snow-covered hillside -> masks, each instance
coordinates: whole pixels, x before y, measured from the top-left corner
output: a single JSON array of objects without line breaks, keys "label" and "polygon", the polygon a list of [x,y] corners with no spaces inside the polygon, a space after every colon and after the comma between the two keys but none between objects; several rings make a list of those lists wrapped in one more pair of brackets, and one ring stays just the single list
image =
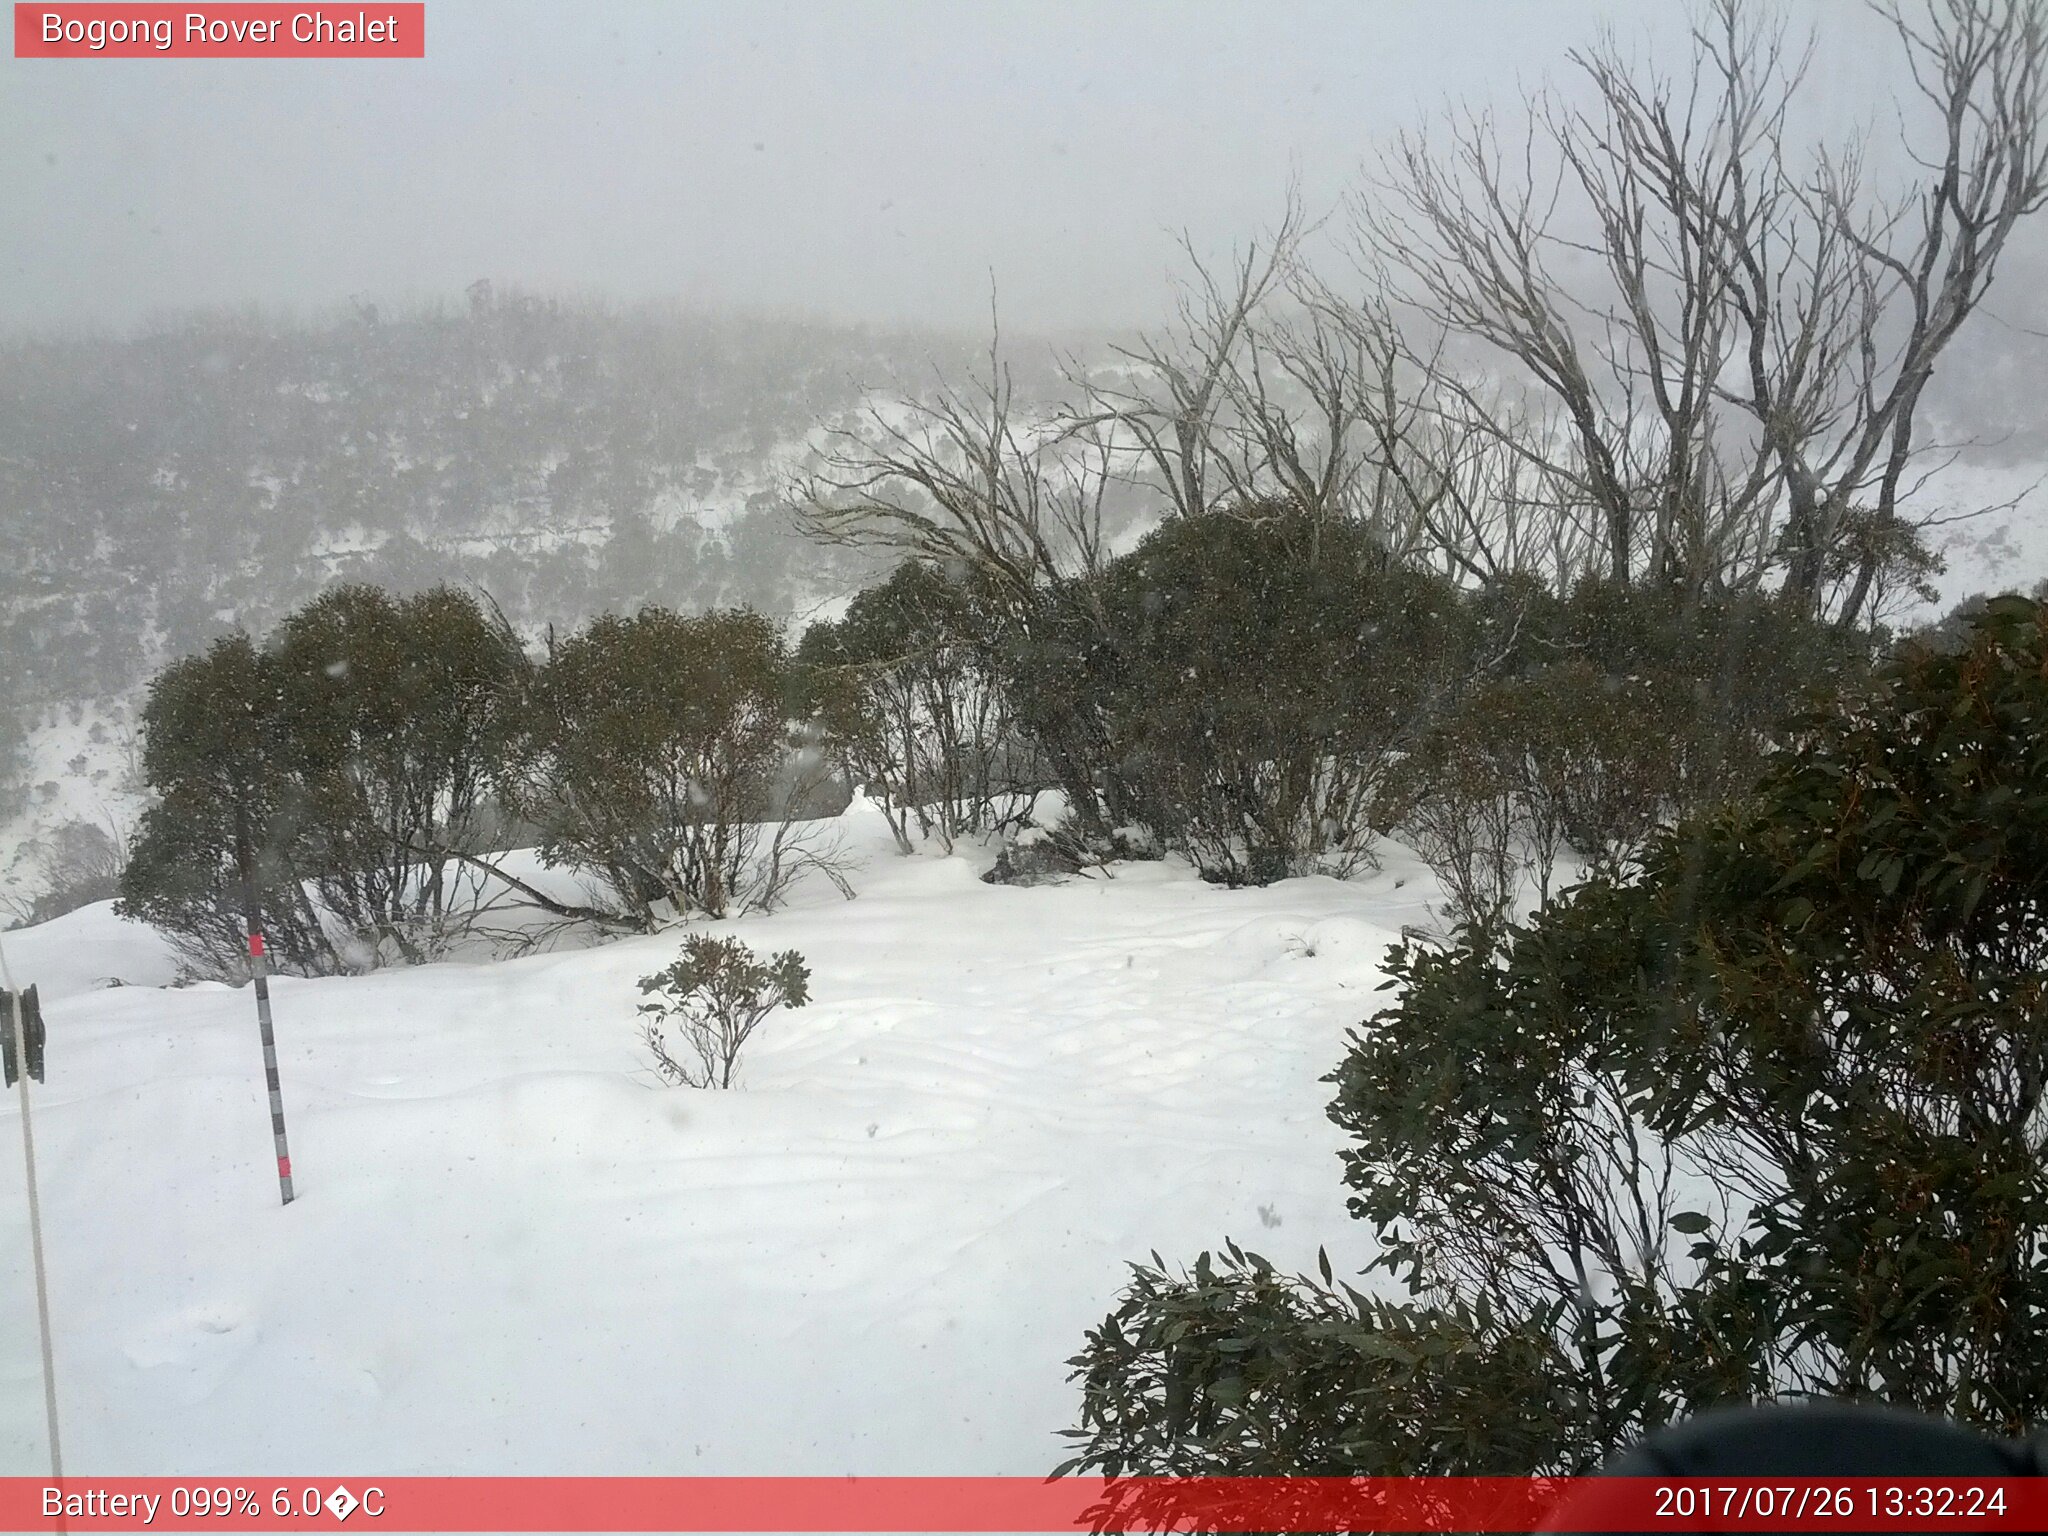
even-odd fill
[{"label": "snow-covered hillside", "polygon": [[[764,1024],[730,1094],[659,1087],[636,1041],[636,981],[677,952],[675,933],[571,952],[274,986],[298,1202],[278,1208],[251,992],[165,986],[171,965],[157,939],[98,906],[5,937],[14,972],[48,999],[50,1082],[34,1098],[67,1465],[91,1473],[1039,1473],[1051,1468],[1074,1405],[1063,1362],[1112,1303],[1127,1261],[1154,1249],[1181,1259],[1230,1235],[1288,1267],[1310,1268],[1322,1242],[1342,1269],[1365,1263],[1364,1232],[1346,1217],[1325,1085],[1348,1027],[1381,1005],[1379,961],[1434,888],[1396,849],[1381,874],[1228,892],[1169,862],[1032,890],[982,884],[985,855],[896,857],[872,811],[842,819],[863,864],[850,904],[821,882],[775,916],[716,925],[763,950],[796,947],[811,961],[814,1002]],[[11,1093],[0,1112],[1,1473],[30,1474],[45,1464],[17,1115]]]},{"label": "snow-covered hillside", "polygon": [[66,823],[82,822],[104,831],[123,846],[138,825],[149,801],[140,778],[140,742],[135,724],[142,700],[139,687],[130,697],[97,699],[31,712],[17,722],[25,741],[21,790],[9,815],[7,794],[0,790],[0,926],[18,919],[48,884],[37,864],[46,839]]}]

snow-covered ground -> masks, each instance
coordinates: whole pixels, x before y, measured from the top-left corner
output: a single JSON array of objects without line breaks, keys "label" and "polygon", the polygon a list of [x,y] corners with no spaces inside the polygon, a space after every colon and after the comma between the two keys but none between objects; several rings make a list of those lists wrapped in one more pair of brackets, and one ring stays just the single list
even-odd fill
[{"label": "snow-covered ground", "polygon": [[[148,802],[140,782],[140,743],[137,730],[141,693],[139,689],[129,697],[96,699],[34,712],[21,722],[28,743],[19,807],[11,815],[0,809],[0,925],[12,919],[11,897],[24,907],[44,890],[34,863],[38,841],[69,821],[85,821],[124,841],[133,833]],[[0,808],[8,798],[0,789]]]},{"label": "snow-covered ground", "polygon": [[[1128,1261],[1155,1249],[1178,1261],[1231,1235],[1286,1267],[1311,1268],[1320,1242],[1343,1270],[1364,1265],[1366,1233],[1346,1216],[1325,1084],[1348,1027],[1378,1008],[1383,952],[1435,888],[1397,849],[1379,874],[1227,892],[1168,862],[1031,890],[981,884],[986,855],[897,857],[872,811],[844,817],[860,896],[849,904],[820,882],[777,915],[718,925],[764,951],[796,947],[812,964],[814,1002],[766,1022],[729,1094],[658,1086],[636,1040],[636,980],[674,957],[675,933],[520,959],[274,985],[298,1202],[278,1207],[251,992],[212,986],[166,989],[171,963],[155,937],[96,906],[4,938],[15,975],[48,999],[50,1081],[34,1098],[67,1467],[91,1474],[410,1473],[1033,1474],[1051,1468],[1075,1402],[1063,1363],[1112,1303]],[[0,1410],[0,1474],[46,1466],[16,1108],[11,1093],[0,1112]]]}]

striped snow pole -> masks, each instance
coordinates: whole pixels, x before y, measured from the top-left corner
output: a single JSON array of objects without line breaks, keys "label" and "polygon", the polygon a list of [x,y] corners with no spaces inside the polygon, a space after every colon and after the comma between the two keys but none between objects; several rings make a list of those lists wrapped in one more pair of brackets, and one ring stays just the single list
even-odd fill
[{"label": "striped snow pole", "polygon": [[280,1191],[283,1205],[295,1199],[286,1132],[268,984],[267,950],[262,930],[261,909],[256,878],[256,854],[247,799],[237,795],[234,808],[236,862],[241,880],[247,943],[254,984]]},{"label": "striped snow pole", "polygon": [[248,934],[248,950],[251,961],[280,1191],[283,1205],[293,1202],[294,1194],[268,985],[266,948],[252,901]]}]

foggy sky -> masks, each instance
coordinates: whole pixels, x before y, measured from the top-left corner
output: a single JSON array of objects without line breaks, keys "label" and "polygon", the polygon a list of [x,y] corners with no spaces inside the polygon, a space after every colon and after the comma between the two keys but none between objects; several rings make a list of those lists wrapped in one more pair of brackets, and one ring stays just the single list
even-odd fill
[{"label": "foggy sky", "polygon": [[[529,290],[951,325],[982,319],[993,280],[1005,319],[1038,328],[1146,323],[1160,312],[1177,229],[1217,251],[1271,223],[1292,174],[1313,208],[1332,206],[1376,144],[1454,99],[1512,109],[1524,85],[1569,74],[1564,53],[1606,24],[1666,57],[1684,19],[1677,5],[1567,0],[1354,0],[1349,3],[911,0],[689,0],[548,4],[533,0],[428,0],[425,60],[0,60],[0,326],[130,326],[166,309],[254,303],[319,313],[356,296],[387,303],[452,297],[478,276]],[[1828,111],[1859,119],[1897,87],[1883,43],[1852,0],[1814,0],[1796,13],[1823,32],[1829,58],[1813,79]]]}]

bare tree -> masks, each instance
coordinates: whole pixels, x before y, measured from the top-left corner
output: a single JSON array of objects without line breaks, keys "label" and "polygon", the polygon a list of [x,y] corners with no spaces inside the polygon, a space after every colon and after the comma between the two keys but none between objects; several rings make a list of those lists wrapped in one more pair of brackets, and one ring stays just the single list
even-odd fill
[{"label": "bare tree", "polygon": [[1277,227],[1218,268],[1182,239],[1189,275],[1177,294],[1175,322],[1099,360],[1066,360],[1067,399],[1021,414],[997,335],[982,376],[870,409],[858,427],[833,431],[819,463],[793,481],[788,495],[800,527],[823,542],[894,549],[954,569],[974,570],[1010,592],[1097,573],[1104,559],[1104,501],[1113,486],[1142,487],[1170,514],[1195,516],[1250,503],[1285,501],[1322,517],[1348,512],[1365,458],[1365,425],[1393,356],[1387,340],[1359,315],[1330,306],[1299,264],[1299,249],[1309,224],[1292,192]]},{"label": "bare tree", "polygon": [[[1940,353],[1981,299],[2012,229],[2048,197],[2043,17],[2028,0],[1932,0],[1923,19],[1884,6],[1932,130],[1901,123],[1919,184],[1891,200],[1866,187],[1861,155],[1823,152],[1796,163],[1783,148],[1812,50],[1791,51],[1783,25],[1738,0],[1711,0],[1696,17],[1690,74],[1676,81],[1635,68],[1611,39],[1574,58],[1593,92],[1590,106],[1540,96],[1519,143],[1509,146],[1486,116],[1454,119],[1445,138],[1403,137],[1357,211],[1362,244],[1406,309],[1509,360],[1513,384],[1555,406],[1554,430],[1531,432],[1473,377],[1438,376],[1462,420],[1528,461],[1597,538],[1603,573],[1622,583],[1649,576],[1741,588],[1777,575],[1800,602],[1851,623],[1866,614],[1888,564],[1910,556],[1918,406]],[[1850,540],[1861,541],[1845,580],[1830,580]]]},{"label": "bare tree", "polygon": [[1302,319],[1281,325],[1278,353],[1309,404],[1303,415],[1314,428],[1321,481],[1289,471],[1298,453],[1294,418],[1267,428],[1267,458],[1302,505],[1359,521],[1391,556],[1434,567],[1462,582],[1485,584],[1514,573],[1537,574],[1564,588],[1583,573],[1592,551],[1574,493],[1528,445],[1550,430],[1503,400],[1486,399],[1445,365],[1443,335],[1425,352],[1404,335],[1392,303],[1384,293],[1351,302],[1314,277],[1298,273],[1289,287]]},{"label": "bare tree", "polygon": [[[1856,382],[1860,416],[1822,496],[1795,511],[1790,529],[1796,589],[1817,590],[1835,535],[1863,498],[1880,529],[1896,522],[1913,463],[1916,412],[1939,355],[1984,296],[1999,256],[2017,223],[2048,201],[2048,22],[2032,0],[1939,0],[1919,25],[1892,2],[1879,7],[1902,42],[1916,89],[1942,126],[1932,154],[1914,156],[1925,177],[1909,198],[1891,208],[1859,208],[1851,196],[1854,178],[1830,173],[1819,185],[1820,214],[1835,221],[1862,261],[1858,273],[1867,313],[1903,308],[1906,319],[1886,361],[1878,335],[1859,341]],[[1881,566],[1875,552],[1865,552],[1848,599],[1850,613],[1867,598]]]},{"label": "bare tree", "polygon": [[[859,427],[834,430],[818,463],[793,479],[785,496],[799,528],[824,543],[895,551],[935,565],[953,579],[973,583],[985,597],[982,632],[960,638],[1013,658],[1031,656],[1042,645],[1070,654],[1076,635],[1100,637],[1107,631],[1096,582],[1105,564],[1104,500],[1120,476],[1112,424],[1053,409],[1021,410],[997,329],[993,330],[986,371],[963,387],[942,382],[934,392],[868,408]],[[1098,710],[1084,697],[1059,700],[1021,724],[1090,835],[1105,837],[1134,814],[1129,789],[1103,770],[1112,761]]]},{"label": "bare tree", "polygon": [[[1109,444],[1128,477],[1156,491],[1175,515],[1195,516],[1283,491],[1321,498],[1330,488],[1329,476],[1317,476],[1291,440],[1291,415],[1266,398],[1266,375],[1258,365],[1261,312],[1286,290],[1307,225],[1298,195],[1290,189],[1281,219],[1269,237],[1245,245],[1226,269],[1215,268],[1184,235],[1180,244],[1190,273],[1176,293],[1176,320],[1162,332],[1116,350],[1108,367],[1068,366],[1068,379],[1079,399],[1067,412],[1068,427]],[[1270,332],[1264,340],[1267,353],[1300,383],[1325,382],[1336,361]],[[1333,446],[1343,443],[1342,420],[1325,440]]]},{"label": "bare tree", "polygon": [[1305,512],[1314,527],[1339,519],[1364,525],[1390,557],[1436,564],[1462,579],[1484,581],[1509,571],[1555,567],[1559,582],[1574,577],[1587,552],[1575,524],[1554,510],[1568,504],[1548,467],[1526,453],[1527,425],[1503,407],[1476,414],[1442,368],[1440,355],[1420,353],[1404,339],[1393,305],[1384,294],[1362,303],[1343,298],[1308,266],[1303,246],[1315,229],[1292,193],[1272,236],[1244,247],[1225,271],[1206,264],[1188,241],[1181,242],[1192,275],[1180,290],[1176,324],[1117,353],[1109,368],[1068,368],[1082,403],[1069,419],[1110,435],[1126,473],[1179,515],[1289,507]]},{"label": "bare tree", "polygon": [[858,426],[832,429],[818,462],[792,479],[784,497],[802,531],[824,543],[899,551],[959,572],[973,571],[999,591],[1022,595],[1046,581],[1096,573],[1103,561],[1102,502],[1112,476],[1107,436],[1040,411],[1034,418],[1019,410],[1012,371],[1002,354],[1000,331],[993,326],[986,371],[963,386],[941,381],[935,390],[868,406]]}]

